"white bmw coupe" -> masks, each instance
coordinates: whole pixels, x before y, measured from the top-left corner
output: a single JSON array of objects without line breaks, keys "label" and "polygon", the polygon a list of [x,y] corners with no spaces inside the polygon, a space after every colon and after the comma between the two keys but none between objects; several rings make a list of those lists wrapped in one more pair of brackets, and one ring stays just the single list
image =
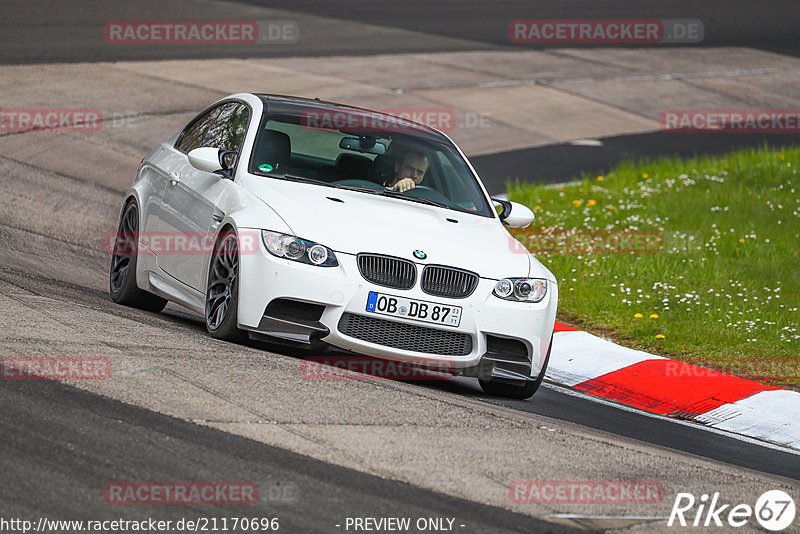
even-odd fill
[{"label": "white bmw coupe", "polygon": [[320,349],[333,347],[362,355],[448,369],[451,374],[478,378],[485,393],[521,399],[532,396],[542,381],[548,361],[557,306],[558,287],[554,275],[512,238],[504,227],[527,227],[534,213],[518,203],[491,199],[463,152],[442,132],[393,116],[316,100],[271,95],[235,94],[212,104],[169,140],[158,145],[142,162],[132,187],[126,195],[111,251],[110,290],[114,302],[158,312],[170,300],[204,315],[208,331],[213,337],[234,341],[246,338],[292,343]]}]

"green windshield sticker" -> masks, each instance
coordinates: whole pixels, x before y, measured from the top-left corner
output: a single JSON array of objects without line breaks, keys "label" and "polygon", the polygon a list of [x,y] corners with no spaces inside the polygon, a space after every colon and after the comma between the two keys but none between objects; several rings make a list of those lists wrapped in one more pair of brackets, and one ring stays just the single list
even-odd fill
[{"label": "green windshield sticker", "polygon": [[258,169],[264,172],[272,172],[274,168],[271,164],[266,163],[264,164],[259,165]]}]

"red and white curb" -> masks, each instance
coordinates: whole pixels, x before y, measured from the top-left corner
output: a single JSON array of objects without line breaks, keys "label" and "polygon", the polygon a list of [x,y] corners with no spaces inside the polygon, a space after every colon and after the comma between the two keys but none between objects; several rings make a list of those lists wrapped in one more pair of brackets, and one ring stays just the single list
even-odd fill
[{"label": "red and white curb", "polygon": [[552,350],[546,376],[551,381],[591,395],[616,401],[651,413],[693,421],[720,429],[800,450],[800,393],[744,379],[624,347],[560,323],[556,323]]}]

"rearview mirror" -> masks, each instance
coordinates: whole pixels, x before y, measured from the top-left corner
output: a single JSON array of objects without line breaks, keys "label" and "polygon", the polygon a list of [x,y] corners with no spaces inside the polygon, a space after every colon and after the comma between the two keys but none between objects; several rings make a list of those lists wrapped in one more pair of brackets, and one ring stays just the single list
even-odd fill
[{"label": "rearview mirror", "polygon": [[230,178],[231,174],[232,164],[235,160],[236,152],[224,150],[212,147],[201,147],[192,150],[188,154],[188,158],[191,165],[195,168],[201,171],[218,174]]},{"label": "rearview mirror", "polygon": [[525,228],[531,224],[535,217],[534,213],[526,206],[518,203],[501,199],[491,198],[495,203],[495,207],[500,206],[502,209],[499,214],[500,219],[505,226],[516,228]]},{"label": "rearview mirror", "polygon": [[353,137],[347,137],[341,139],[339,146],[344,149],[365,153],[381,155],[386,152],[386,145],[380,142],[377,142],[375,138],[370,136],[363,135],[359,138]]}]

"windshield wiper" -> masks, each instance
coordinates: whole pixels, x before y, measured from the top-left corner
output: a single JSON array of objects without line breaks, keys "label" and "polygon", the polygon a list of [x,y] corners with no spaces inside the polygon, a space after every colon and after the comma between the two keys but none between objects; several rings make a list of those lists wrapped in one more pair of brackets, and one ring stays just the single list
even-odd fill
[{"label": "windshield wiper", "polygon": [[420,197],[410,196],[400,192],[387,189],[379,191],[375,193],[384,196],[388,196],[394,198],[399,198],[420,203],[446,208],[450,209],[451,207],[443,203],[435,201]]},{"label": "windshield wiper", "polygon": [[318,179],[297,175],[285,174],[283,175],[279,175],[280,178],[290,181],[309,183],[326,186],[333,187],[338,187],[335,185]]},{"label": "windshield wiper", "polygon": [[336,187],[342,189],[360,192],[375,194],[380,194],[379,190],[361,187],[335,184],[332,184]]},{"label": "windshield wiper", "polygon": [[411,201],[444,208],[452,209],[452,207],[439,202],[420,197],[407,196],[406,194],[388,189],[371,189],[354,186],[340,185],[313,178],[303,176],[288,174],[282,175],[275,175],[275,177],[290,181],[315,184],[329,187],[342,189],[395,198],[399,198]]}]

